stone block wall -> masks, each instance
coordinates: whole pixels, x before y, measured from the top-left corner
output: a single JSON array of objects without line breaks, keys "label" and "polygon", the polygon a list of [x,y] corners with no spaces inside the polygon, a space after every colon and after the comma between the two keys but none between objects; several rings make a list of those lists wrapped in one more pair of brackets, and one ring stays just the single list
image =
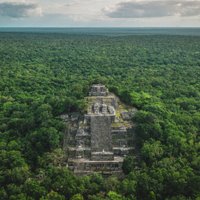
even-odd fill
[{"label": "stone block wall", "polygon": [[94,152],[101,152],[105,151],[108,152],[112,151],[112,147],[111,128],[111,124],[112,122],[110,116],[91,116],[90,122],[91,132],[91,150]]}]

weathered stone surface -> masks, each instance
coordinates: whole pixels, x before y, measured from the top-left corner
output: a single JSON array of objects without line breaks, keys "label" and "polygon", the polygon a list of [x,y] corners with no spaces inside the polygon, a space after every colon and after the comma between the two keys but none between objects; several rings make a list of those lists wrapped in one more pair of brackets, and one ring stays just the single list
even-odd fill
[{"label": "weathered stone surface", "polygon": [[60,114],[60,118],[65,122],[68,122],[69,118],[69,115],[65,114],[61,115]]},{"label": "weathered stone surface", "polygon": [[92,152],[91,155],[91,160],[96,161],[105,161],[114,160],[114,156],[113,152],[107,152],[103,150],[104,151],[98,152]]},{"label": "weathered stone surface", "polygon": [[113,115],[115,115],[115,110],[113,106],[108,106],[108,112]]},{"label": "weathered stone surface", "polygon": [[91,116],[91,120],[90,124],[91,130],[91,148],[93,152],[111,151],[112,151],[112,146],[111,129],[111,124],[112,122],[110,116]]},{"label": "weathered stone surface", "polygon": [[91,96],[105,96],[109,93],[108,92],[107,88],[103,85],[99,84],[94,84],[96,85],[92,85],[91,90],[89,94]]},{"label": "weathered stone surface", "polygon": [[80,114],[78,113],[72,113],[70,118],[72,122],[73,121],[78,121],[80,116]]},{"label": "weathered stone surface", "polygon": [[132,116],[130,112],[124,111],[122,113],[121,111],[121,116],[123,120],[130,120]]},{"label": "weathered stone surface", "polygon": [[69,168],[73,170],[75,174],[80,175],[88,175],[92,173],[93,172],[100,172],[104,175],[109,175],[114,174],[112,175],[122,176],[122,169],[121,171],[123,161],[123,157],[115,157],[114,160],[110,161],[109,159],[109,161],[103,160],[105,161],[100,160],[98,161],[94,161],[87,159],[81,158],[83,159],[78,159],[70,160],[68,164],[69,164]]},{"label": "weathered stone surface", "polygon": [[128,111],[123,111],[121,112],[121,116],[123,120],[131,120],[134,116],[137,111],[137,109],[135,108],[133,109],[132,109]]}]

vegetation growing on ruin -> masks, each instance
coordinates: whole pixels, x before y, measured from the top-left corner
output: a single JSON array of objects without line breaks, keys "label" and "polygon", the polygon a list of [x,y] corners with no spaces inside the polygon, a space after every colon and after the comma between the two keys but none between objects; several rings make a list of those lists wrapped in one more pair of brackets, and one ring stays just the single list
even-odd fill
[{"label": "vegetation growing on ruin", "polygon": [[[200,145],[199,141],[200,125],[200,36],[139,35],[125,36],[81,35],[37,33],[0,33],[0,199],[25,200],[32,200],[36,199],[45,200],[80,200],[84,199],[95,200],[156,200],[182,200],[191,199],[198,200],[200,196]],[[84,111],[85,107],[84,99],[90,86],[93,82],[102,82],[125,103],[138,108],[139,110],[133,120],[137,122],[136,130],[138,150],[140,154],[140,159],[130,156],[126,158],[123,167],[126,177],[122,180],[112,177],[105,179],[99,175],[95,175],[83,177],[76,177],[65,167],[63,162],[62,141],[64,126],[59,116],[64,113]]]}]

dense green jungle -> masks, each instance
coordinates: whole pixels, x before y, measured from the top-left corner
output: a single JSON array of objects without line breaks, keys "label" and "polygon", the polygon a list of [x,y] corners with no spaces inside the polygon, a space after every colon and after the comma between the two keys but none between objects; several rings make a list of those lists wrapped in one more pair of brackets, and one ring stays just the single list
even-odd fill
[{"label": "dense green jungle", "polygon": [[[187,200],[200,200],[200,194],[200,43],[200,36],[190,35],[149,34],[137,35],[113,35],[49,33],[38,33],[0,32],[0,200],[7,200]],[[63,136],[65,125],[59,116],[64,113],[80,112],[84,113],[85,109],[84,97],[88,95],[89,87],[94,83],[103,83],[125,103],[135,107],[139,110],[133,119],[137,124],[136,128],[137,146],[139,154],[139,158],[133,155],[127,156],[123,163],[124,179],[119,179],[113,176],[106,178],[98,174],[81,177],[77,177],[64,166],[62,162],[65,155],[62,150]]]}]

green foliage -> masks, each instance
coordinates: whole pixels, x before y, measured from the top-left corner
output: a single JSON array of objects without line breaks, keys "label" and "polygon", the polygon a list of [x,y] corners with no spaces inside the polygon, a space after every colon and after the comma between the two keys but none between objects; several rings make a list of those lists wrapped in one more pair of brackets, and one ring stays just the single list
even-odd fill
[{"label": "green foliage", "polygon": [[119,190],[120,184],[120,182],[117,177],[113,176],[108,177],[105,181],[104,185],[105,189],[105,191],[109,192],[110,191],[115,191]]},{"label": "green foliage", "polygon": [[[199,149],[200,117],[200,36],[148,35],[128,35],[124,36],[82,35],[43,33],[0,33],[0,200],[32,200],[36,199],[45,200],[83,199],[96,200],[110,199],[135,200],[164,200],[199,199],[200,177],[199,169],[200,163]],[[85,102],[83,97],[87,95],[89,87],[94,83],[103,83],[124,102],[139,109],[133,119],[136,124],[135,130],[136,156],[131,155],[124,159],[123,169],[126,176],[122,179],[112,177],[105,179],[99,174],[82,177],[76,177],[66,169],[63,159],[64,155],[61,149],[65,125],[59,117],[62,113],[85,112]]]},{"label": "green foliage", "polygon": [[154,162],[157,161],[163,157],[164,151],[160,142],[161,141],[148,140],[150,141],[146,141],[141,149],[141,155],[146,162],[147,163],[149,164]]},{"label": "green foliage", "polygon": [[64,196],[59,194],[59,193],[53,191],[49,192],[46,196],[47,197],[41,197],[40,200],[65,200],[65,197]]},{"label": "green foliage", "polygon": [[132,171],[133,171],[136,166],[136,158],[133,156],[129,156],[125,157],[122,167],[124,174],[128,174]]},{"label": "green foliage", "polygon": [[111,191],[107,194],[108,196],[108,198],[106,199],[111,200],[123,200],[123,197],[115,192]]},{"label": "green foliage", "polygon": [[81,194],[77,194],[73,196],[70,200],[84,200],[83,196]]}]

